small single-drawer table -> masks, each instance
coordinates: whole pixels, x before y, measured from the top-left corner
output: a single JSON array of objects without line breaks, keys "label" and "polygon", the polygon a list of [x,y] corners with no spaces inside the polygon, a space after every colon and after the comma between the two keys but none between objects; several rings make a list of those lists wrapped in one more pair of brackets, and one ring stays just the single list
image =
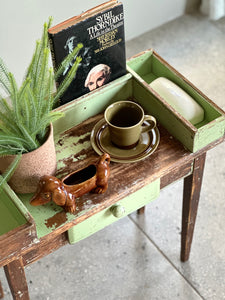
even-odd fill
[{"label": "small single-drawer table", "polygon": [[[77,213],[73,215],[64,212],[61,207],[56,207],[52,204],[33,208],[29,206],[29,197],[25,196],[22,201],[34,219],[37,232],[37,238],[10,253],[5,252],[4,257],[1,257],[0,266],[4,266],[5,273],[14,299],[29,299],[29,295],[24,268],[29,265],[68,243],[68,230],[72,235],[71,239],[73,243],[97,231],[123,216],[136,210],[140,213],[144,212],[144,205],[157,196],[157,188],[162,189],[173,182],[184,178],[183,208],[182,215],[181,256],[181,261],[186,262],[189,257],[196,217],[206,155],[207,151],[223,141],[224,137],[218,139],[204,148],[194,153],[185,149],[181,143],[171,136],[164,127],[158,124],[160,135],[160,143],[154,153],[143,160],[131,163],[123,163],[111,162],[110,166],[111,174],[107,192],[101,195],[87,194],[78,199]],[[91,131],[95,124],[102,118],[102,114],[98,114],[87,119],[76,126],[60,134],[56,138],[57,153],[59,161],[58,177],[71,170],[83,167],[91,160],[98,157],[91,145],[90,138]],[[60,148],[66,145],[66,138],[72,145],[66,156],[61,155]],[[119,205],[126,208],[124,212],[117,209]],[[35,215],[35,208],[38,216],[42,211],[42,219]],[[135,195],[143,195],[143,201],[141,197],[131,197]],[[96,228],[91,232],[90,227]]]},{"label": "small single-drawer table", "polygon": [[[11,223],[12,227],[5,226],[7,230],[0,234],[0,267],[4,266],[9,285],[14,299],[27,300],[29,296],[24,267],[42,258],[67,243],[74,243],[93,234],[101,229],[136,210],[140,213],[144,213],[144,206],[151,201],[156,199],[161,189],[180,179],[184,179],[182,219],[181,250],[181,261],[186,262],[189,257],[200,195],[206,152],[225,140],[225,113],[177,71],[152,50],[148,50],[136,55],[127,62],[127,74],[102,87],[58,108],[65,114],[63,118],[54,122],[54,132],[57,156],[57,177],[61,177],[73,171],[86,167],[92,159],[99,158],[90,141],[91,133],[96,124],[103,118],[103,113],[107,106],[116,101],[123,100],[130,100],[139,103],[147,113],[157,118],[160,140],[158,147],[148,156],[143,160],[127,163],[111,162],[110,167],[111,175],[106,193],[99,195],[89,193],[77,199],[77,208],[75,214],[65,213],[62,208],[51,203],[38,207],[32,207],[29,203],[31,195],[15,195],[8,186],[6,192],[0,195],[2,206],[12,220],[16,216],[16,223]],[[168,105],[164,99],[150,88],[149,83],[156,78],[163,76],[177,84],[193,97],[204,109],[205,116],[203,121],[195,126],[186,120],[181,115]],[[3,293],[0,285],[0,298]]]}]

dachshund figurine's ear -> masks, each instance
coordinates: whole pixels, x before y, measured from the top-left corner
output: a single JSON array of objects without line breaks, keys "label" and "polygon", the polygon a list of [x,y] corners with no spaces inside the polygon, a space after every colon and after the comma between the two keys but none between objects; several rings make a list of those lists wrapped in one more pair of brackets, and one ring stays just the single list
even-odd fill
[{"label": "dachshund figurine's ear", "polygon": [[52,195],[52,199],[56,204],[60,206],[64,206],[66,203],[66,195],[62,188],[58,188],[54,190]]}]

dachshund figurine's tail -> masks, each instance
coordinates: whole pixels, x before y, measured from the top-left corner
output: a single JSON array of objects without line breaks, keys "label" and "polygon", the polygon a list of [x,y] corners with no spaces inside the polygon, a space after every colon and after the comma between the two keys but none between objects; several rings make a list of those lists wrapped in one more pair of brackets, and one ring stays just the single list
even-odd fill
[{"label": "dachshund figurine's tail", "polygon": [[108,153],[104,153],[99,159],[98,163],[97,164],[97,173],[96,184],[96,188],[92,191],[99,194],[103,193],[107,190],[108,186],[108,179],[110,175],[110,170],[109,166],[110,162],[110,156]]}]

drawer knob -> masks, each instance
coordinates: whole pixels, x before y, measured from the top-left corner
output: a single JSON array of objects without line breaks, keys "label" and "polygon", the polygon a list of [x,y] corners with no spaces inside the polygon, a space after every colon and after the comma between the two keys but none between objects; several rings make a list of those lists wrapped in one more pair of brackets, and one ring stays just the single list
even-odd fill
[{"label": "drawer knob", "polygon": [[114,205],[110,208],[110,210],[114,217],[119,218],[120,218],[126,215],[126,211],[124,207],[122,205],[118,204]]}]

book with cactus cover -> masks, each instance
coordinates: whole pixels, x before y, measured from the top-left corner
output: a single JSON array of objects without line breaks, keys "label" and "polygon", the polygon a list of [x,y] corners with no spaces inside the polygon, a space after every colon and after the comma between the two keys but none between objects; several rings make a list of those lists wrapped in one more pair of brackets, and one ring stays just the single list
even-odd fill
[{"label": "book with cactus cover", "polygon": [[[77,46],[77,53],[74,61],[78,58],[79,64],[76,76],[60,100],[60,104],[64,104],[81,96],[125,74],[126,74],[125,40],[124,33],[124,16],[122,3],[115,0],[111,0],[100,5],[85,12],[80,15],[67,20],[49,29],[48,31],[53,64],[54,69],[56,70],[64,58]],[[63,74],[58,80],[60,84],[63,81],[64,77],[69,71],[72,64],[68,64],[64,66]]]}]

